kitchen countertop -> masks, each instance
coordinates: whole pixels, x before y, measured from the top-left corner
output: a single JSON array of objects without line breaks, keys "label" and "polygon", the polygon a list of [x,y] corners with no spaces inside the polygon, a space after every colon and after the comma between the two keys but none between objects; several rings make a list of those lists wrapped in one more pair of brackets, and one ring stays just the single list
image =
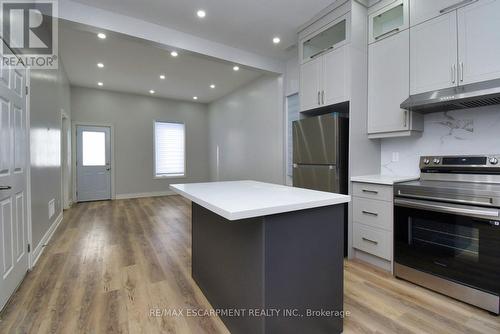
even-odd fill
[{"label": "kitchen countertop", "polygon": [[172,190],[205,208],[229,220],[236,220],[270,215],[319,207],[335,205],[349,202],[352,198],[347,195],[317,191],[254,181],[229,181],[225,182],[216,182],[181,184],[169,185]]},{"label": "kitchen countertop", "polygon": [[418,180],[420,176],[397,176],[383,175],[378,174],[374,175],[370,175],[351,177],[351,181],[356,182],[369,183],[387,185],[393,185],[396,183],[409,181]]}]

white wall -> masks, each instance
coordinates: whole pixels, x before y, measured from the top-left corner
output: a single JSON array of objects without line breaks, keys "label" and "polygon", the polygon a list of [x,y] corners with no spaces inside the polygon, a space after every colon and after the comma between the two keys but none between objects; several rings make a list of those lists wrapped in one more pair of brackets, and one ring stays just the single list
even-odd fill
[{"label": "white wall", "polygon": [[[284,131],[283,88],[283,80],[281,76],[264,76],[225,97],[209,105],[210,151],[211,180],[234,180],[249,179],[280,184],[284,184]],[[219,164],[217,164],[217,147],[219,147]]]},{"label": "white wall", "polygon": [[[163,193],[169,191],[169,184],[189,182],[200,182],[209,180],[208,129],[208,110],[206,105],[198,103],[185,102],[132,94],[113,92],[104,90],[79,87],[71,87],[72,100],[73,122],[83,122],[101,124],[110,124],[114,125],[115,159],[115,188],[117,197],[123,197],[153,193]],[[153,175],[153,158],[154,154],[153,137],[153,120],[182,122],[186,123],[186,135],[187,177],[181,178],[155,179]]]},{"label": "white wall", "polygon": [[[500,106],[492,106],[483,108],[451,111],[446,113],[439,113],[429,114],[424,117],[424,131],[421,138],[405,138],[383,139],[382,143],[381,164],[382,174],[419,175],[419,157],[423,155],[435,155],[500,154]],[[399,162],[392,162],[392,152],[399,152]]]},{"label": "white wall", "polygon": [[[30,107],[31,193],[32,225],[32,249],[37,250],[42,239],[62,211],[62,204],[61,191],[62,187],[61,178],[61,112],[65,113],[71,117],[70,100],[70,86],[61,61],[58,70],[31,70]],[[55,200],[55,214],[49,218],[48,211],[48,204],[50,200]]]}]

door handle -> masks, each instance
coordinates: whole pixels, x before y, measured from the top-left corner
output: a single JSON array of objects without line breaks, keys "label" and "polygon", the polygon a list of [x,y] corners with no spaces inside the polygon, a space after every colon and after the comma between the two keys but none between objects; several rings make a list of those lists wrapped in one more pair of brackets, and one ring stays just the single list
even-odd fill
[{"label": "door handle", "polygon": [[398,32],[399,32],[400,29],[399,28],[395,28],[395,29],[389,31],[375,37],[374,39],[377,40],[381,38],[390,34],[392,34]]},{"label": "door handle", "polygon": [[442,14],[450,11],[462,6],[475,2],[479,1],[477,0],[466,0],[459,2],[455,4],[444,8],[439,11],[440,14]]},{"label": "door handle", "polygon": [[374,216],[378,216],[378,213],[376,213],[368,211],[363,210],[362,213],[368,215]]},{"label": "door handle", "polygon": [[377,245],[378,243],[377,241],[373,240],[363,237],[362,236],[362,240],[366,242],[373,243],[371,244]]},{"label": "door handle", "polygon": [[13,188],[10,186],[0,186],[0,191],[3,190],[9,190]]}]

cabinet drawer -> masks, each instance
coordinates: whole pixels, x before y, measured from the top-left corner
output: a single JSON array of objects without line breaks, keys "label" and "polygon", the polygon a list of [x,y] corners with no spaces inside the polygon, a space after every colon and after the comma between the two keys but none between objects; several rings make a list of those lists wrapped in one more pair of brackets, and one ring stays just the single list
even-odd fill
[{"label": "cabinet drawer", "polygon": [[353,246],[358,249],[373,255],[383,258],[387,260],[391,260],[392,238],[392,232],[387,231],[378,229],[358,223],[353,223]]},{"label": "cabinet drawer", "polygon": [[374,199],[393,202],[393,190],[392,186],[374,184],[358,182],[353,182],[353,196]]},{"label": "cabinet drawer", "polygon": [[382,228],[392,232],[393,227],[392,224],[392,218],[393,204],[390,202],[376,200],[363,198],[353,197],[353,218],[355,222],[360,223],[374,227],[378,228]]}]

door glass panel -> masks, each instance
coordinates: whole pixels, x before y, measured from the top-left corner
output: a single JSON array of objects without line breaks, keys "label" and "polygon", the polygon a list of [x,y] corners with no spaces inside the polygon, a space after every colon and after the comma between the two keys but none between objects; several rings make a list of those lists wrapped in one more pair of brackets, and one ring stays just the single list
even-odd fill
[{"label": "door glass panel", "polygon": [[106,166],[105,134],[104,132],[90,131],[82,131],[82,166]]},{"label": "door glass panel", "polygon": [[309,59],[322,52],[332,48],[337,44],[345,40],[346,38],[346,20],[342,20],[342,21],[336,24],[322,32],[316,35],[303,43],[303,59]]},{"label": "door glass panel", "polygon": [[375,39],[403,25],[404,24],[404,20],[403,3],[402,5],[397,6],[378,15],[373,18],[373,34]]}]

